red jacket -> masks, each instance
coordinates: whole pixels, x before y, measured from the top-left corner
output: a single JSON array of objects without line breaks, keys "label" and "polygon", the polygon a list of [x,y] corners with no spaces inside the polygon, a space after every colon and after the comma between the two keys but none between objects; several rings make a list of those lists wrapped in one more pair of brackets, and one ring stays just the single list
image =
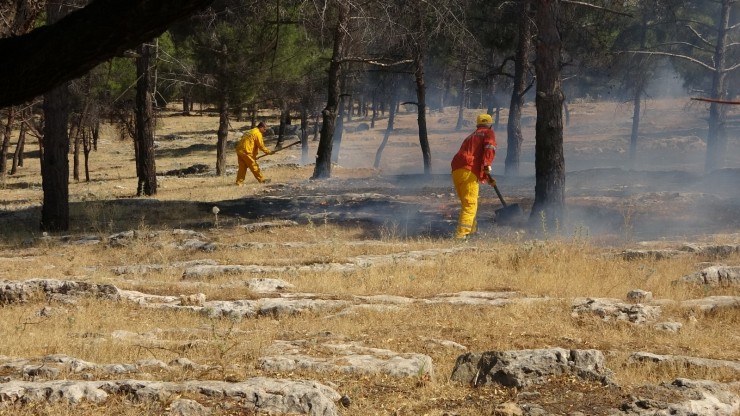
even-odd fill
[{"label": "red jacket", "polygon": [[451,163],[451,167],[453,171],[461,168],[469,170],[478,176],[479,181],[483,182],[486,178],[486,174],[483,169],[484,166],[491,166],[495,158],[496,144],[495,133],[491,128],[485,127],[480,127],[464,140],[459,150],[453,158]]}]

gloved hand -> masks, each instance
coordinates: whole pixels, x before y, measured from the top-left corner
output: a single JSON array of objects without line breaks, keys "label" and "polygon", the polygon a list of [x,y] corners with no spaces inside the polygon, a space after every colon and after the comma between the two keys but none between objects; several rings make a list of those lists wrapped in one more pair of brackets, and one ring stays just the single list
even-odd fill
[{"label": "gloved hand", "polygon": [[497,184],[496,180],[489,174],[488,173],[487,179],[487,183],[491,186],[496,186]]},{"label": "gloved hand", "polygon": [[272,151],[268,149],[269,150],[266,150],[265,154],[267,155],[271,155],[275,152],[273,151]]}]

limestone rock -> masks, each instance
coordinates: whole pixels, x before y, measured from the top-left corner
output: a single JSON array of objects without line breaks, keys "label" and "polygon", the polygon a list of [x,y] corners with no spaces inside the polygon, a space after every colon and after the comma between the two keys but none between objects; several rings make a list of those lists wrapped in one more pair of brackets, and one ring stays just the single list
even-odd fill
[{"label": "limestone rock", "polygon": [[494,384],[498,384],[509,387],[523,387],[546,382],[548,377],[566,374],[577,376],[583,379],[597,381],[610,385],[612,373],[605,365],[604,355],[600,351],[594,350],[568,350],[560,348],[546,349],[506,351],[494,351],[479,353],[467,353],[458,357],[450,379],[476,386]]},{"label": "limestone rock", "polygon": [[166,382],[135,380],[89,381],[52,381],[42,382],[10,381],[6,383],[0,383],[0,403],[64,402],[73,405],[86,401],[101,404],[111,395],[129,396],[143,402],[159,400],[164,397],[181,394],[193,395],[197,394],[213,399],[232,400],[249,412],[257,411],[272,414],[302,414],[312,416],[339,416],[335,404],[342,397],[330,387],[313,381],[300,380],[296,381],[257,377],[238,382],[228,382],[204,380],[194,380],[179,382]]},{"label": "limestone rock", "polygon": [[[701,380],[677,379],[670,383],[664,383],[657,386],[645,386],[651,394],[643,394],[639,397],[634,397],[629,401],[622,404],[619,410],[615,410],[610,416],[696,416],[700,415],[725,416],[736,416],[740,410],[740,397],[727,386],[717,382]],[[679,397],[668,402],[664,397],[675,397]]]},{"label": "limestone rock", "polygon": [[298,370],[305,370],[317,372],[337,372],[361,374],[385,374],[395,377],[420,377],[426,375],[433,377],[432,358],[426,355],[413,353],[400,353],[385,349],[364,347],[354,343],[330,343],[316,344],[306,341],[276,341],[268,350],[268,355],[259,359],[259,365],[263,370],[278,372],[286,372]]},{"label": "limestone rock", "polygon": [[612,320],[622,320],[639,324],[654,320],[661,314],[661,307],[641,304],[626,304],[616,299],[600,298],[578,298],[574,300],[572,310],[574,316],[580,316],[584,314],[594,314],[606,321]]},{"label": "limestone rock", "polygon": [[661,355],[645,352],[637,352],[630,355],[629,360],[632,362],[649,362],[661,364],[667,364],[678,365],[684,367],[719,368],[723,368],[733,370],[740,373],[740,362],[736,361],[720,360],[710,359],[697,357],[670,355]]},{"label": "limestone rock", "polygon": [[711,286],[740,286],[740,267],[714,266],[710,266],[700,271],[685,276],[675,281],[678,283],[690,283]]},{"label": "limestone rock", "polygon": [[65,281],[53,279],[32,279],[23,281],[12,281],[4,280],[0,281],[0,305],[27,302],[36,294],[41,293],[47,297],[63,296],[68,297],[90,296],[117,299],[120,297],[118,289],[115,286],[106,284],[97,284],[79,281]]}]

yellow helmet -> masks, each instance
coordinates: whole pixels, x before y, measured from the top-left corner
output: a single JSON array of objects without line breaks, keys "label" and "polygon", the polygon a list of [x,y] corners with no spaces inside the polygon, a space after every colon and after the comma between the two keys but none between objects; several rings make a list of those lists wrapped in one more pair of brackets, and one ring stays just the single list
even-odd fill
[{"label": "yellow helmet", "polygon": [[492,125],[493,121],[492,120],[492,116],[488,114],[481,114],[477,116],[476,123],[478,125],[485,125],[489,126]]}]

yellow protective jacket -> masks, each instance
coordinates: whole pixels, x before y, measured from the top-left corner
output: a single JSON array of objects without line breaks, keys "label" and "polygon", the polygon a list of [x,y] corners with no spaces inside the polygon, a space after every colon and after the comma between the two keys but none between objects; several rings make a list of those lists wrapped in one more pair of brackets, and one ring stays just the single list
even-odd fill
[{"label": "yellow protective jacket", "polygon": [[269,150],[265,146],[263,140],[263,136],[258,127],[249,130],[243,135],[238,143],[237,142],[236,149],[237,153],[244,153],[253,157],[256,158],[259,149],[260,150],[265,153],[269,153]]}]

